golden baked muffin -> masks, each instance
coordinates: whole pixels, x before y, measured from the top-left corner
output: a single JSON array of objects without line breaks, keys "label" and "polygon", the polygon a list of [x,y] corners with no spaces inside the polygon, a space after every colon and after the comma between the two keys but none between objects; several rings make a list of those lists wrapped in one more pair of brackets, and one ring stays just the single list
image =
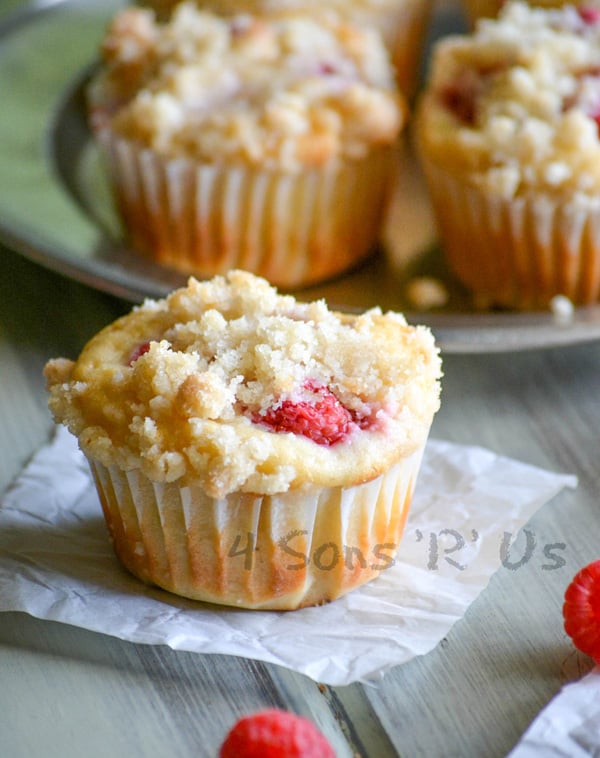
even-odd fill
[{"label": "golden baked muffin", "polygon": [[[198,7],[223,15],[233,15],[246,12],[258,15],[302,12],[313,17],[320,14],[334,12],[361,27],[371,26],[380,33],[392,60],[398,85],[407,96],[413,96],[419,82],[422,52],[432,10],[432,0],[196,0]],[[139,4],[153,8],[162,18],[166,18],[178,4],[178,0],[139,0]]]},{"label": "golden baked muffin", "polygon": [[386,202],[392,152],[406,115],[404,102],[395,85],[387,53],[377,33],[332,19],[316,21],[304,16],[288,16],[267,21],[245,14],[226,18],[199,11],[193,3],[179,4],[168,22],[157,24],[151,10],[129,7],[116,16],[103,43],[104,64],[89,88],[91,126],[105,152],[121,215],[132,246],[158,262],[204,278],[238,267],[266,277],[275,285],[293,289],[340,274],[370,253],[377,243]]},{"label": "golden baked muffin", "polygon": [[440,360],[431,334],[427,328],[408,326],[401,315],[374,309],[357,316],[330,311],[323,301],[301,303],[247,272],[235,271],[202,283],[192,278],[187,286],[158,301],[149,300],[93,337],[75,362],[65,359],[50,360],[45,369],[53,417],[76,435],[92,469],[116,553],[126,567],[140,579],[189,598],[249,608],[288,609],[329,601],[370,580],[394,562],[430,426],[439,404]]},{"label": "golden baked muffin", "polygon": [[497,20],[481,20],[472,34],[449,37],[436,44],[427,87],[418,107],[414,132],[438,222],[442,245],[452,271],[484,303],[520,308],[546,308],[554,296],[563,295],[577,305],[597,302],[600,295],[600,142],[598,128],[600,111],[600,11],[569,6],[551,10],[515,3],[507,5]]}]

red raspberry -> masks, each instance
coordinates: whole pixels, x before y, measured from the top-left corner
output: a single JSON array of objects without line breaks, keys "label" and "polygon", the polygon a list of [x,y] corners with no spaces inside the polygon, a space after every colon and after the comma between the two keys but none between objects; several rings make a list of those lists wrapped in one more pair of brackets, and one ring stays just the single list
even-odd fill
[{"label": "red raspberry", "polygon": [[131,354],[128,361],[128,365],[132,366],[131,365],[150,349],[150,342],[148,341],[141,344],[136,348],[134,350]]},{"label": "red raspberry", "polygon": [[235,724],[226,737],[219,754],[220,758],[335,758],[335,753],[326,739],[309,720],[292,713],[277,709],[268,709],[242,718]]},{"label": "red raspberry", "polygon": [[566,632],[572,639],[575,646],[583,653],[592,657],[596,663],[600,663],[600,560],[596,560],[578,572],[566,590],[563,608],[564,626]]},{"label": "red raspberry", "polygon": [[338,443],[347,434],[354,419],[350,411],[343,406],[337,398],[327,387],[322,385],[317,386],[309,382],[304,387],[311,396],[306,400],[298,401],[284,400],[276,406],[268,409],[264,414],[256,414],[252,417],[255,422],[267,425],[275,432],[290,432],[307,437],[318,444],[328,446]]},{"label": "red raspberry", "polygon": [[579,15],[583,22],[589,25],[596,25],[600,20],[600,9],[595,7],[588,6],[578,7],[577,11]]}]

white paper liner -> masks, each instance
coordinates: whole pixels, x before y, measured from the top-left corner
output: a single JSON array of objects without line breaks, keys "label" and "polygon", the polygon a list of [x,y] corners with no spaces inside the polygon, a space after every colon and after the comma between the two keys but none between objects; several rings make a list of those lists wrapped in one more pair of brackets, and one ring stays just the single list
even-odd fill
[{"label": "white paper liner", "polygon": [[553,296],[562,295],[579,305],[593,304],[600,299],[600,199],[574,198],[570,203],[538,192],[507,199],[484,191],[424,159],[423,165],[440,233],[443,251],[452,270],[463,284],[485,301],[523,309],[546,308]]},{"label": "white paper liner", "polygon": [[106,128],[98,134],[124,226],[134,249],[155,261],[186,273],[209,277],[238,267],[264,277],[279,287],[297,287],[321,281],[349,269],[373,251],[378,239],[386,205],[393,162],[392,147],[375,147],[363,158],[333,161],[322,167],[294,173],[239,165],[204,164],[183,158],[169,159],[118,136]]},{"label": "white paper liner", "polygon": [[67,623],[137,643],[164,644],[178,650],[236,655],[278,664],[330,685],[376,680],[391,668],[433,649],[461,617],[503,562],[501,547],[507,533],[515,540],[519,530],[538,509],[565,487],[574,488],[578,480],[572,475],[558,474],[499,456],[489,450],[429,440],[397,562],[374,581],[325,606],[289,612],[246,611],[196,603],[144,585],[121,568],[113,552],[88,466],[73,437],[60,427],[51,443],[43,447],[0,500],[0,611],[24,611],[36,617]]},{"label": "white paper liner", "polygon": [[600,666],[596,666],[593,670],[580,680],[564,686],[558,695],[546,706],[529,727],[519,742],[509,754],[508,758],[597,758],[600,754]]},{"label": "white paper liner", "polygon": [[373,23],[380,33],[389,52],[394,69],[396,81],[400,89],[407,97],[411,98],[415,96],[420,79],[421,67],[421,61],[432,11],[433,4],[432,0],[399,0],[392,11],[378,13]]},{"label": "white paper liner", "polygon": [[117,555],[130,571],[143,580],[192,599],[256,609],[284,610],[328,602],[372,579],[388,567],[399,544],[412,497],[425,443],[411,455],[401,459],[381,476],[351,487],[323,487],[264,496],[236,492],[219,499],[211,497],[199,486],[152,482],[138,470],[125,472],[116,466],[106,467],[90,458],[90,463]]}]

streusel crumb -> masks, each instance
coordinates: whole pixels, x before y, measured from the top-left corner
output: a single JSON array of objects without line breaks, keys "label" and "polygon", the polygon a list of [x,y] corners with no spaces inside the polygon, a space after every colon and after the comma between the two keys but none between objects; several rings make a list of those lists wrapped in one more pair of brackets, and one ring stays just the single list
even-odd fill
[{"label": "streusel crumb", "polygon": [[115,133],[167,157],[185,157],[210,163],[221,161],[293,171],[326,163],[334,158],[362,158],[373,146],[391,144],[402,129],[407,109],[395,85],[389,57],[378,33],[328,16],[316,20],[307,15],[289,15],[268,19],[242,14],[224,18],[203,10],[188,2],[179,4],[168,22],[158,23],[150,10],[130,7],[115,16],[102,46],[103,66],[89,88],[92,127],[98,131],[109,124]]}]

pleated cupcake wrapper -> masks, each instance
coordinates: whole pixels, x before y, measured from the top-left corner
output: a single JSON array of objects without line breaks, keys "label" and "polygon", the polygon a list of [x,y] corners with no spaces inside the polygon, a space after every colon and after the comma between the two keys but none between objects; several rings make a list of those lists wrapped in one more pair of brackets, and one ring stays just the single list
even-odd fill
[{"label": "pleated cupcake wrapper", "polygon": [[[503,0],[462,0],[461,4],[463,9],[470,29],[474,28],[477,21],[481,18],[495,18],[498,14],[503,4]],[[558,6],[558,2],[555,4]]]},{"label": "pleated cupcake wrapper", "polygon": [[421,61],[433,6],[432,0],[399,0],[391,10],[387,12],[383,10],[378,13],[373,13],[372,23],[379,31],[390,55],[394,69],[397,84],[401,91],[409,98],[414,96],[419,85],[421,70]]},{"label": "pleated cupcake wrapper", "polygon": [[377,243],[385,206],[392,163],[391,148],[377,148],[360,160],[339,162],[323,168],[292,173],[251,168],[200,164],[184,159],[167,159],[104,130],[99,137],[108,160],[110,175],[124,227],[134,248],[157,262],[190,274],[206,277],[224,273],[233,268],[241,268],[264,277],[278,287],[297,287],[321,281],[347,270],[367,255]]},{"label": "pleated cupcake wrapper", "polygon": [[593,304],[600,298],[600,196],[597,202],[565,202],[540,193],[533,193],[513,199],[505,199],[482,190],[454,177],[426,160],[423,164],[438,224],[442,248],[450,267],[459,280],[482,300],[482,304],[496,304],[523,309],[546,308],[555,295],[564,295],[577,305]]},{"label": "pleated cupcake wrapper", "polygon": [[115,466],[106,467],[94,460],[89,461],[116,554],[127,569],[140,579],[189,598],[242,607],[272,609],[289,609],[329,601],[372,579],[393,564],[407,516],[423,452],[421,448],[372,481],[347,488],[322,488],[311,491],[297,490],[270,496],[236,493],[219,500],[209,497],[201,487],[153,482],[138,470],[125,472]]}]

